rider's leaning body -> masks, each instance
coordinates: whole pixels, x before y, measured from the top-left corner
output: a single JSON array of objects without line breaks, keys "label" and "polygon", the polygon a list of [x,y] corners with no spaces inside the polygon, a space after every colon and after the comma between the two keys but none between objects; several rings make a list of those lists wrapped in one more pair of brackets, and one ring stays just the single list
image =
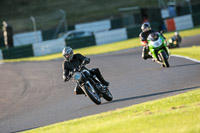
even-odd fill
[{"label": "rider's leaning body", "polygon": [[143,23],[141,27],[142,32],[139,34],[140,39],[141,43],[142,47],[143,45],[142,54],[142,58],[145,60],[149,58],[152,58],[152,56],[148,54],[149,52],[148,40],[147,39],[149,35],[154,33],[160,35],[165,41],[166,39],[163,35],[162,33],[159,33],[152,29],[151,28],[150,24],[147,22],[145,23]]},{"label": "rider's leaning body", "polygon": [[[63,80],[64,82],[68,81],[71,77],[73,75],[71,75],[74,70],[74,69],[78,69],[80,65],[85,64],[83,65],[91,63],[90,62],[90,58],[84,56],[78,53],[77,54],[73,54],[73,49],[70,47],[65,47],[62,52],[64,59],[63,63],[62,64],[63,76]],[[94,68],[88,71],[93,75],[96,75],[97,77],[101,82],[103,84],[106,86],[109,86],[109,82],[106,81],[101,74],[100,70],[98,68]],[[80,88],[79,89],[77,85],[74,90],[75,92],[75,94],[83,94],[83,93]]]},{"label": "rider's leaning body", "polygon": [[142,53],[142,57],[145,61],[147,58],[153,58],[147,53],[149,52],[148,43],[147,39],[150,34],[155,32],[155,30],[151,29],[151,28],[150,24],[146,22],[147,23],[143,23],[141,27],[142,32],[139,34],[140,39],[141,43],[142,47],[143,46]]}]

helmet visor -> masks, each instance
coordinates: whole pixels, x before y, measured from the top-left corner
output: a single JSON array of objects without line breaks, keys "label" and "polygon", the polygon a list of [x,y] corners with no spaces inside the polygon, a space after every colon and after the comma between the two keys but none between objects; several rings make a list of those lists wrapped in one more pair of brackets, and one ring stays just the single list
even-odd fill
[{"label": "helmet visor", "polygon": [[64,56],[66,60],[71,60],[71,59],[73,55],[74,54],[65,54]]}]

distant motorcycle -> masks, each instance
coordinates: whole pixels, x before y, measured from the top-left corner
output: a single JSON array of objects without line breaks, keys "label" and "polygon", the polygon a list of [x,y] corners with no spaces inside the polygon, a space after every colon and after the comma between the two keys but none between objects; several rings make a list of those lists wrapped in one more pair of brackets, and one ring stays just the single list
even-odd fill
[{"label": "distant motorcycle", "polygon": [[169,57],[169,52],[164,38],[158,33],[154,32],[155,33],[151,33],[148,37],[147,39],[148,41],[149,51],[150,51],[149,53],[152,57],[153,59],[152,60],[160,64],[164,67],[168,67],[170,66],[168,61]]},{"label": "distant motorcycle", "polygon": [[180,42],[181,44],[182,39],[178,32],[175,32],[175,35],[169,39],[167,43],[169,44],[167,44],[168,48],[176,48],[180,47]]},{"label": "distant motorcycle", "polygon": [[77,84],[82,90],[85,94],[87,96],[96,104],[98,105],[101,104],[101,98],[102,96],[105,100],[110,101],[114,98],[113,97],[107,86],[104,86],[96,76],[97,75],[92,75],[89,71],[85,66],[86,65],[81,65],[79,69],[72,72],[71,77],[70,79],[75,80]]}]

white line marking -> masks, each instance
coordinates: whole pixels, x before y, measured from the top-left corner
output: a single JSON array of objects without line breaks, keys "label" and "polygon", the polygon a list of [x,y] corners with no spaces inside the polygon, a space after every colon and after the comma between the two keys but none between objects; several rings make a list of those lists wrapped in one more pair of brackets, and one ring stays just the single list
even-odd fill
[{"label": "white line marking", "polygon": [[183,58],[196,62],[200,63],[200,61],[195,59],[184,56],[178,55],[170,55],[176,57]]}]

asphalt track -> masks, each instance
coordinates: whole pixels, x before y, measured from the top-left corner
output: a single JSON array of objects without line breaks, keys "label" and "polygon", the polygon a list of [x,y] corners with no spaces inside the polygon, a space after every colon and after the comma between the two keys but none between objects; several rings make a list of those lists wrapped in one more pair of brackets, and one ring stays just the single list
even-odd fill
[{"label": "asphalt track", "polygon": [[[62,82],[62,71],[61,67],[62,59],[40,62],[30,62],[8,63],[4,63],[0,65],[0,133],[5,133],[23,131],[59,122],[112,110],[144,102],[169,96],[185,92],[193,89],[200,88],[200,63],[185,59],[184,58],[172,57],[168,60],[171,66],[170,68],[162,68],[160,64],[155,63],[150,60],[145,61],[141,59],[141,48],[134,48],[136,49],[123,50],[123,51],[91,56],[91,62],[88,66],[88,68],[98,67],[104,76],[110,83],[110,89],[114,98],[110,103],[102,99],[102,105],[96,105],[86,97],[82,95],[80,96],[75,96],[73,90],[76,82]],[[184,38],[181,47],[196,45],[200,45],[200,36],[194,36],[196,37]]]}]

